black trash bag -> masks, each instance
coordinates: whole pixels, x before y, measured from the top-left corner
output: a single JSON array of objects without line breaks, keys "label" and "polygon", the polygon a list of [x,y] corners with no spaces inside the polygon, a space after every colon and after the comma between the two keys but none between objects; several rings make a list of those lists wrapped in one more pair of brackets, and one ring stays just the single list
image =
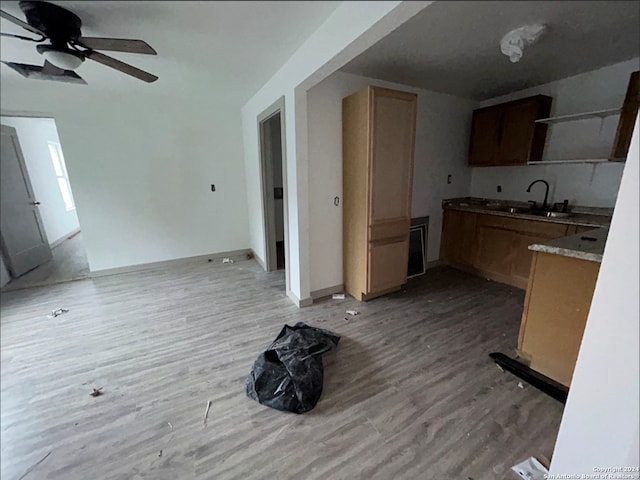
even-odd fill
[{"label": "black trash bag", "polygon": [[285,325],[278,336],[266,351],[258,356],[247,379],[246,388],[247,396],[266,406],[279,410],[297,413],[304,413],[313,409],[321,396],[323,385],[323,364],[321,355],[335,348],[341,338],[327,330],[308,326],[300,321],[293,327]]}]

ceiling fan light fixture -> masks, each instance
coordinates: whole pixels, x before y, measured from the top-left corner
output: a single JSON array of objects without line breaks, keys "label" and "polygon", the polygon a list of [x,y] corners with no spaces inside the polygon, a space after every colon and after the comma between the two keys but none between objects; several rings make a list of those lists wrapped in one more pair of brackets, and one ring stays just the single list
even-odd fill
[{"label": "ceiling fan light fixture", "polygon": [[55,66],[64,70],[75,70],[81,65],[85,58],[81,54],[68,49],[62,49],[51,46],[42,45],[38,45],[37,50],[44,56],[45,60]]}]

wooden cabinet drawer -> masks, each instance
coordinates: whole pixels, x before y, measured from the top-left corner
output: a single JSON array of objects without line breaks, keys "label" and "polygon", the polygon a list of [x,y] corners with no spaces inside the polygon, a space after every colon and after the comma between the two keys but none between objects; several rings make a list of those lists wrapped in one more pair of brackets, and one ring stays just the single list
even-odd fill
[{"label": "wooden cabinet drawer", "polygon": [[407,238],[401,241],[389,243],[385,242],[373,242],[369,244],[369,259],[368,292],[374,293],[396,287],[406,283],[407,279],[408,251],[409,243]]},{"label": "wooden cabinet drawer", "polygon": [[395,238],[403,238],[409,236],[410,222],[409,218],[400,218],[402,219],[392,220],[384,222],[380,222],[369,226],[369,241],[373,242],[386,239]]}]

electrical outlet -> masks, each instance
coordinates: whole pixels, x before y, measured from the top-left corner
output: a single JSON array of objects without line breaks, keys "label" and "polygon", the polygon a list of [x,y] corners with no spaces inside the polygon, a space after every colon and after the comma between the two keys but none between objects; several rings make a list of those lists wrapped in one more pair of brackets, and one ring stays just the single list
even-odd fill
[{"label": "electrical outlet", "polygon": [[447,184],[451,184],[452,182],[452,176],[450,173],[447,177]]},{"label": "electrical outlet", "polygon": [[211,191],[214,192],[216,191],[216,188],[214,184],[211,184]]},{"label": "electrical outlet", "polygon": [[500,193],[502,192],[502,187],[501,185],[497,185],[497,192]]}]

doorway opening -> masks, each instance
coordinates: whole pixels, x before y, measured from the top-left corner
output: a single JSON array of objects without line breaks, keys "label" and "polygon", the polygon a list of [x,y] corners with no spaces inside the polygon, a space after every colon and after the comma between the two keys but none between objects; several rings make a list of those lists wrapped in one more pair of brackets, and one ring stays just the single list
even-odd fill
[{"label": "doorway opening", "polygon": [[283,142],[284,135],[282,105],[276,104],[258,118],[259,126],[262,184],[265,239],[265,270],[269,272],[279,270],[286,270],[287,254],[287,241],[285,180]]},{"label": "doorway opening", "polygon": [[2,291],[12,290],[59,283],[89,277],[89,268],[70,182],[54,118],[19,117],[2,115],[0,121],[2,126],[1,175],[2,183],[0,203],[1,214],[0,235],[1,242],[0,269]]}]

